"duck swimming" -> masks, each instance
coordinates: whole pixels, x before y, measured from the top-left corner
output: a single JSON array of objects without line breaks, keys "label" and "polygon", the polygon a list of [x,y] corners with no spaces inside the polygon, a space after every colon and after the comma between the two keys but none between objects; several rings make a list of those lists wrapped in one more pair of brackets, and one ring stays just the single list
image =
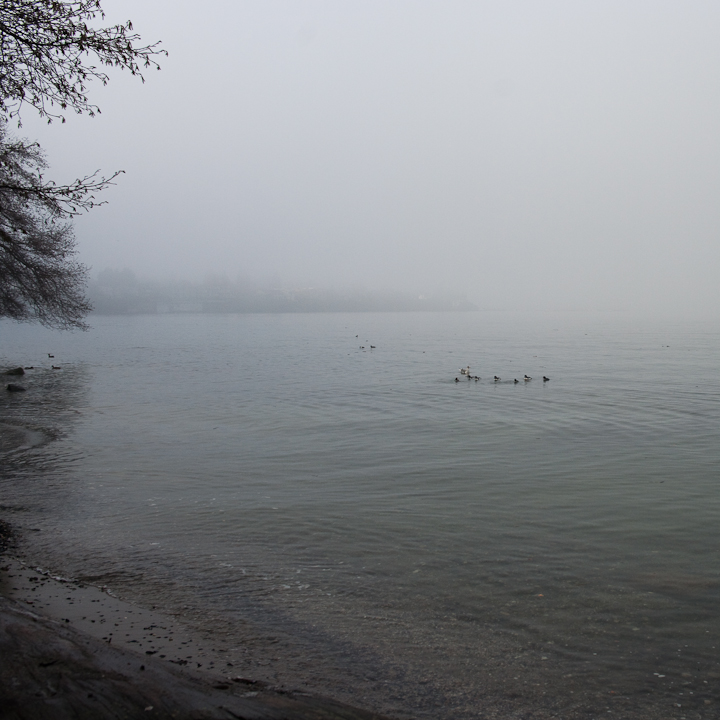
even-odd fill
[{"label": "duck swimming", "polygon": [[501,380],[501,378],[499,376],[495,375],[494,377],[494,381],[497,382]]},{"label": "duck swimming", "polygon": [[527,382],[531,380],[533,379],[530,376],[526,375],[524,375],[524,381]]},{"label": "duck swimming", "polygon": [[546,376],[543,376],[543,382],[546,382],[550,380],[550,378]]}]

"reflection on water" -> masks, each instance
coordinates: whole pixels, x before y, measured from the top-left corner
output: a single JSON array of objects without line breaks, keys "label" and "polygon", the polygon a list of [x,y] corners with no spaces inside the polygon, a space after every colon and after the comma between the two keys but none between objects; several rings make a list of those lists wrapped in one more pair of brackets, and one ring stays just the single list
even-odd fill
[{"label": "reflection on water", "polygon": [[[303,680],[347,700],[414,717],[527,716],[594,717],[609,710],[624,717],[717,717],[720,574],[717,549],[720,400],[714,376],[719,344],[715,330],[700,325],[656,326],[615,318],[470,314],[444,315],[180,316],[100,319],[88,335],[52,338],[63,371],[39,371],[22,397],[3,397],[1,422],[40,433],[54,441],[3,455],[2,494],[7,507],[24,508],[12,519],[42,531],[26,536],[25,552],[42,555],[64,573],[101,579],[115,590],[184,613],[188,621],[232,644],[236,667],[297,686]],[[13,337],[13,348],[32,364],[45,353],[47,338],[25,329]],[[482,381],[454,383],[458,368],[469,364]],[[513,384],[526,373],[551,381]]]}]

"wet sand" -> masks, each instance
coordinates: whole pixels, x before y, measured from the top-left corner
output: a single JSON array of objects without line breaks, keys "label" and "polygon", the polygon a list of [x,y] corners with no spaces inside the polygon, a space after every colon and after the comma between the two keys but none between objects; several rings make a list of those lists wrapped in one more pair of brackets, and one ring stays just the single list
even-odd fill
[{"label": "wet sand", "polygon": [[3,595],[16,601],[23,607],[66,624],[112,646],[171,663],[189,670],[199,670],[223,680],[233,676],[233,665],[225,657],[223,648],[212,648],[197,637],[181,627],[174,618],[154,611],[142,608],[113,596],[110,590],[96,587],[53,575],[39,567],[29,567],[17,559],[7,557],[2,567],[3,574],[0,580]]},{"label": "wet sand", "polygon": [[32,720],[75,718],[221,718],[325,720],[383,720],[379,715],[294,690],[239,676],[224,655],[225,648],[207,647],[203,640],[189,633],[171,617],[119,600],[105,590],[55,576],[39,568],[30,568],[17,559],[4,554],[0,568],[0,719]]}]

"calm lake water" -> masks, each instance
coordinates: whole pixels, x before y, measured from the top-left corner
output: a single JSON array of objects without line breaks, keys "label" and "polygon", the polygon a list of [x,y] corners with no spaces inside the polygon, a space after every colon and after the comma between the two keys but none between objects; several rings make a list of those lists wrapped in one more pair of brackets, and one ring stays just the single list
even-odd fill
[{"label": "calm lake water", "polygon": [[[0,363],[36,366],[21,380],[29,391],[0,395],[0,431],[26,430],[29,447],[0,455],[1,516],[25,530],[22,552],[62,573],[109,585],[119,595],[184,614],[188,624],[217,638],[243,673],[313,690],[402,717],[435,718],[716,718],[720,716],[720,492],[720,333],[714,323],[655,323],[616,315],[479,313],[448,314],[179,315],[92,318],[92,332],[67,334],[0,322]],[[466,381],[457,369],[468,364],[481,381]]]}]

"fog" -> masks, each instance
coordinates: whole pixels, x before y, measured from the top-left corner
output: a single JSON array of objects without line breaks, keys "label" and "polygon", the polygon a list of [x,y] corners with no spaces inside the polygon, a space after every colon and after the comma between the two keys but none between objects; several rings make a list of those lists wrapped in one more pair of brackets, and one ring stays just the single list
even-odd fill
[{"label": "fog", "polygon": [[145,41],[161,40],[170,54],[143,84],[126,74],[112,73],[110,85],[90,89],[103,115],[47,125],[26,109],[20,135],[39,140],[48,153],[52,178],[63,182],[96,169],[127,171],[102,197],[109,203],[76,221],[80,258],[94,270],[127,268],[139,276],[201,280],[211,273],[289,286],[461,292],[483,309],[644,310],[706,314],[719,308],[720,142],[720,4],[713,2],[490,2],[445,0],[275,1],[104,0],[108,23],[131,19]]}]

